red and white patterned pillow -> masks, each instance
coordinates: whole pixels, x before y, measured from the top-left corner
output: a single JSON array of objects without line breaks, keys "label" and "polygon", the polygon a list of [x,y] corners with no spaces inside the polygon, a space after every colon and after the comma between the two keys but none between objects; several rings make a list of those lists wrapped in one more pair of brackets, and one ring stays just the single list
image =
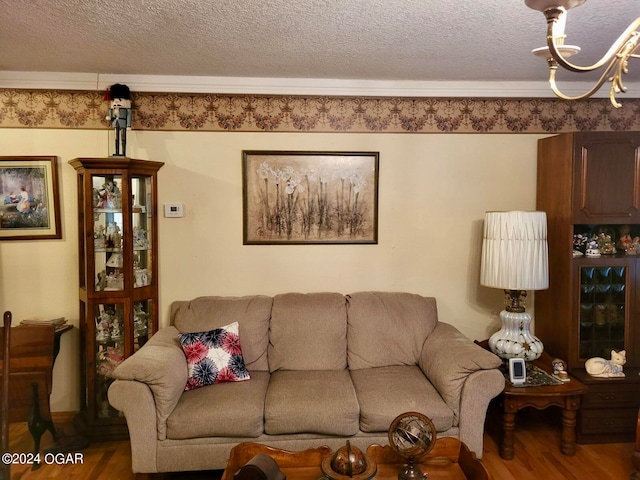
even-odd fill
[{"label": "red and white patterned pillow", "polygon": [[237,321],[229,325],[209,331],[179,334],[179,339],[188,362],[188,371],[189,377],[184,390],[191,390],[216,383],[243,381],[251,378],[246,368],[242,352],[239,335],[239,325]]}]

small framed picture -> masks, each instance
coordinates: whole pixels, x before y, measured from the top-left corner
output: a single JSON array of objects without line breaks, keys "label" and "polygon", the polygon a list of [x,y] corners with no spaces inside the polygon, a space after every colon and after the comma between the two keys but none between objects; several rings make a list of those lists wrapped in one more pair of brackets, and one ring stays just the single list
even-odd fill
[{"label": "small framed picture", "polygon": [[62,237],[61,230],[57,160],[55,156],[0,156],[0,240],[21,240],[58,239]]}]

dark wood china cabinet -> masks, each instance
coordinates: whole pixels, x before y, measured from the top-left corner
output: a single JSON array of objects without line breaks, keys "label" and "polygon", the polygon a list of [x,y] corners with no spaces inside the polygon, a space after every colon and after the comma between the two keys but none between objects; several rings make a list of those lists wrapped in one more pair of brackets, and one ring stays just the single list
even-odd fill
[{"label": "dark wood china cabinet", "polygon": [[[547,211],[548,227],[550,289],[535,293],[535,333],[542,341],[547,352],[566,361],[571,373],[588,386],[579,415],[577,436],[580,443],[633,442],[640,399],[640,278],[638,269],[640,255],[640,132],[575,132],[541,139],[538,143],[537,210]],[[625,378],[595,378],[586,373],[584,363],[590,357],[601,357],[610,359],[611,349],[626,350]]]}]

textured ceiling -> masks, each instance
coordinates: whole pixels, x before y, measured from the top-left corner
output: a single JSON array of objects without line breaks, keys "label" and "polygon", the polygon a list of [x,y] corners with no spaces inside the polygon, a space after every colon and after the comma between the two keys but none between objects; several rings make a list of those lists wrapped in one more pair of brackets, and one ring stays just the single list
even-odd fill
[{"label": "textured ceiling", "polygon": [[[542,13],[527,8],[522,0],[87,0],[0,0],[0,72],[66,72],[126,75],[159,75],[381,80],[392,81],[546,81],[546,63],[530,53],[531,49],[544,45],[546,24]],[[584,5],[570,11],[567,27],[567,43],[580,45],[584,51],[572,59],[577,63],[587,63],[601,56],[630,22],[640,15],[640,0],[588,0]],[[640,80],[640,62],[635,62],[626,78],[629,82]],[[561,80],[586,80],[584,76],[560,75]]]}]

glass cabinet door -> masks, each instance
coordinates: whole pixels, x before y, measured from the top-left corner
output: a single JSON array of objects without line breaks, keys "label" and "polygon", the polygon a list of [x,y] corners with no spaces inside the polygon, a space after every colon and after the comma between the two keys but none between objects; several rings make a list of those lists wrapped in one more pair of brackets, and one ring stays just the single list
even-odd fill
[{"label": "glass cabinet door", "polygon": [[93,232],[94,258],[94,270],[95,291],[120,291],[124,289],[123,252],[123,236],[122,175],[92,175],[93,193],[93,216],[94,228]]},{"label": "glass cabinet door", "polygon": [[132,202],[132,220],[133,250],[133,275],[134,289],[151,285],[153,273],[152,270],[154,252],[152,250],[153,241],[152,236],[153,232],[152,205],[153,198],[152,185],[152,176],[132,176],[131,182]]},{"label": "glass cabinet door", "polygon": [[113,370],[125,359],[125,310],[124,303],[96,304],[94,311],[95,325],[95,396],[96,415],[99,419],[119,416],[118,412],[110,406],[107,396],[107,391],[113,380]]},{"label": "glass cabinet door", "polygon": [[617,264],[599,264],[579,267],[580,289],[579,334],[579,357],[583,360],[596,356],[609,358],[612,349],[621,350],[625,348],[625,334],[628,328],[629,311],[631,311],[631,292],[629,288],[632,265],[624,262]]},{"label": "glass cabinet door", "polygon": [[152,317],[152,313],[153,303],[151,299],[147,299],[139,302],[134,303],[133,311],[134,351],[136,351],[144,345],[151,336],[155,333],[153,324],[150,320]]}]

